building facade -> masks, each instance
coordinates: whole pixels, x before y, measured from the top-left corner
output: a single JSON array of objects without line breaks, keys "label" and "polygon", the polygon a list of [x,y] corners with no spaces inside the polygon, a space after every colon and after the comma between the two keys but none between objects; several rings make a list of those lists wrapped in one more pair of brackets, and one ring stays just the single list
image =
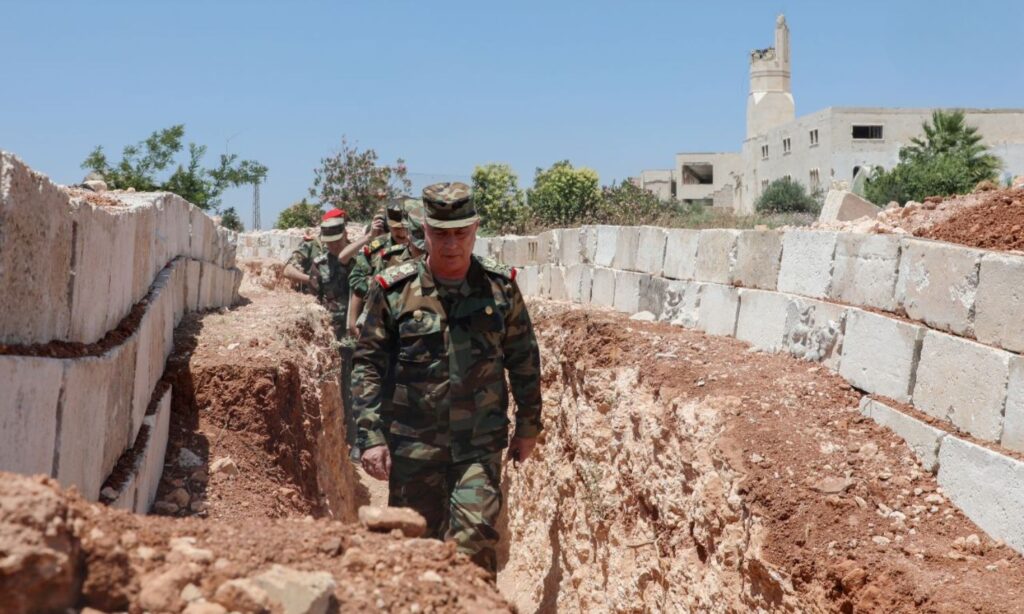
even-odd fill
[{"label": "building facade", "polygon": [[[826,190],[835,183],[852,184],[857,173],[878,166],[889,168],[898,163],[898,151],[922,134],[922,125],[930,120],[933,109],[831,107],[797,119],[791,88],[791,71],[789,30],[784,17],[779,15],[775,27],[775,47],[751,51],[746,137],[739,152],[678,153],[672,171],[645,171],[641,173],[641,187],[645,187],[644,177],[649,173],[660,197],[730,209],[742,214],[753,213],[756,199],[772,181],[788,176],[804,185],[811,193]],[[977,127],[985,145],[1002,160],[1004,173],[1009,175],[1024,174],[1024,109],[964,109],[968,125]]]}]

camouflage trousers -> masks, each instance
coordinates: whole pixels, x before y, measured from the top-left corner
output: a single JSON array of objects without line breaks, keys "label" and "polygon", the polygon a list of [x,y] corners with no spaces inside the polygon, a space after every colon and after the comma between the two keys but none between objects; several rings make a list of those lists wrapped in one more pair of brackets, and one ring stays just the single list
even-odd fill
[{"label": "camouflage trousers", "polygon": [[493,574],[497,573],[497,556],[496,551],[499,535],[495,526],[502,506],[502,495],[500,486],[502,453],[496,452],[475,460],[458,463],[414,459],[393,455],[389,484],[389,505],[395,507],[409,507],[419,512],[426,520],[427,536],[454,542],[459,552],[465,553],[476,563]]}]

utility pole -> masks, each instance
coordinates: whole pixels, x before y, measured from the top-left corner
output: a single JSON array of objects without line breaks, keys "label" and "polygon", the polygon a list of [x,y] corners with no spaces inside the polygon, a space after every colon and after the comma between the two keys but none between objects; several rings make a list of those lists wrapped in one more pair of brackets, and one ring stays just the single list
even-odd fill
[{"label": "utility pole", "polygon": [[259,189],[260,181],[258,177],[254,182],[253,205],[253,230],[257,231],[261,230],[260,207],[260,194]]}]

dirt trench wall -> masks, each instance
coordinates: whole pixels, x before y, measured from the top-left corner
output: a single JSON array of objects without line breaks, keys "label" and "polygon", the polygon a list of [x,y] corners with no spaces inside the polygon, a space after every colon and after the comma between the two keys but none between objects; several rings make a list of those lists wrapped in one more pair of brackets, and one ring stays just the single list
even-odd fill
[{"label": "dirt trench wall", "polygon": [[169,193],[89,193],[56,186],[10,153],[0,153],[0,349],[0,469],[19,473],[51,475],[67,486],[76,486],[89,500],[104,499],[124,508],[147,511],[162,470],[169,399],[159,382],[173,345],[173,331],[185,313],[233,304],[242,275],[235,267],[235,234],[217,226],[202,210]]},{"label": "dirt trench wall", "polygon": [[778,231],[693,230],[640,227],[588,226],[544,232],[536,237],[501,237],[479,240],[474,251],[519,267],[518,283],[525,294],[606,307],[715,334],[734,336],[763,351],[782,352],[823,364],[875,399],[864,403],[862,412],[903,437],[938,479],[952,501],[989,534],[1024,553],[1024,527],[1018,520],[1024,505],[1024,356],[1024,328],[1024,254],[989,251],[902,236],[800,230]]}]

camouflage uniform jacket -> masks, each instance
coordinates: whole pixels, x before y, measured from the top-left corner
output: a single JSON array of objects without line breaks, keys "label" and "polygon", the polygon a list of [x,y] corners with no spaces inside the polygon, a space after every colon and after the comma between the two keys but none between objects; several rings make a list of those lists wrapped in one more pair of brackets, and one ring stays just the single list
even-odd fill
[{"label": "camouflage uniform jacket", "polygon": [[324,247],[318,239],[314,238],[306,238],[291,255],[286,263],[293,266],[302,272],[308,274],[311,269],[314,259],[325,251]]},{"label": "camouflage uniform jacket", "polygon": [[377,252],[373,257],[371,263],[373,276],[378,274],[391,267],[413,259],[407,246],[403,244],[396,244],[390,246],[385,250]]},{"label": "camouflage uniform jacket", "polygon": [[376,256],[383,253],[392,246],[391,235],[387,234],[373,240],[362,249],[353,259],[353,264],[349,280],[349,286],[352,292],[361,297],[366,297],[369,287],[369,280],[375,273],[373,265],[373,261]]},{"label": "camouflage uniform jacket", "polygon": [[349,277],[351,262],[347,265],[341,263],[339,259],[328,251],[324,252],[312,260],[313,264],[309,274],[318,278],[319,285],[316,292],[318,299],[330,313],[335,334],[339,340],[347,335],[347,318],[349,294]]},{"label": "camouflage uniform jacket", "polygon": [[[505,372],[517,407],[515,435],[526,438],[537,436],[542,429],[539,350],[524,300],[514,280],[514,270],[491,261],[474,259],[460,288],[449,290],[437,285],[422,258],[385,270],[371,286],[364,322],[354,356],[353,387],[354,409],[358,414],[359,442],[363,450],[385,443],[384,427],[390,422],[388,442],[395,456],[456,462],[476,459],[506,447],[508,435],[508,391]],[[382,417],[381,410],[386,392],[391,398],[391,416]]]}]

